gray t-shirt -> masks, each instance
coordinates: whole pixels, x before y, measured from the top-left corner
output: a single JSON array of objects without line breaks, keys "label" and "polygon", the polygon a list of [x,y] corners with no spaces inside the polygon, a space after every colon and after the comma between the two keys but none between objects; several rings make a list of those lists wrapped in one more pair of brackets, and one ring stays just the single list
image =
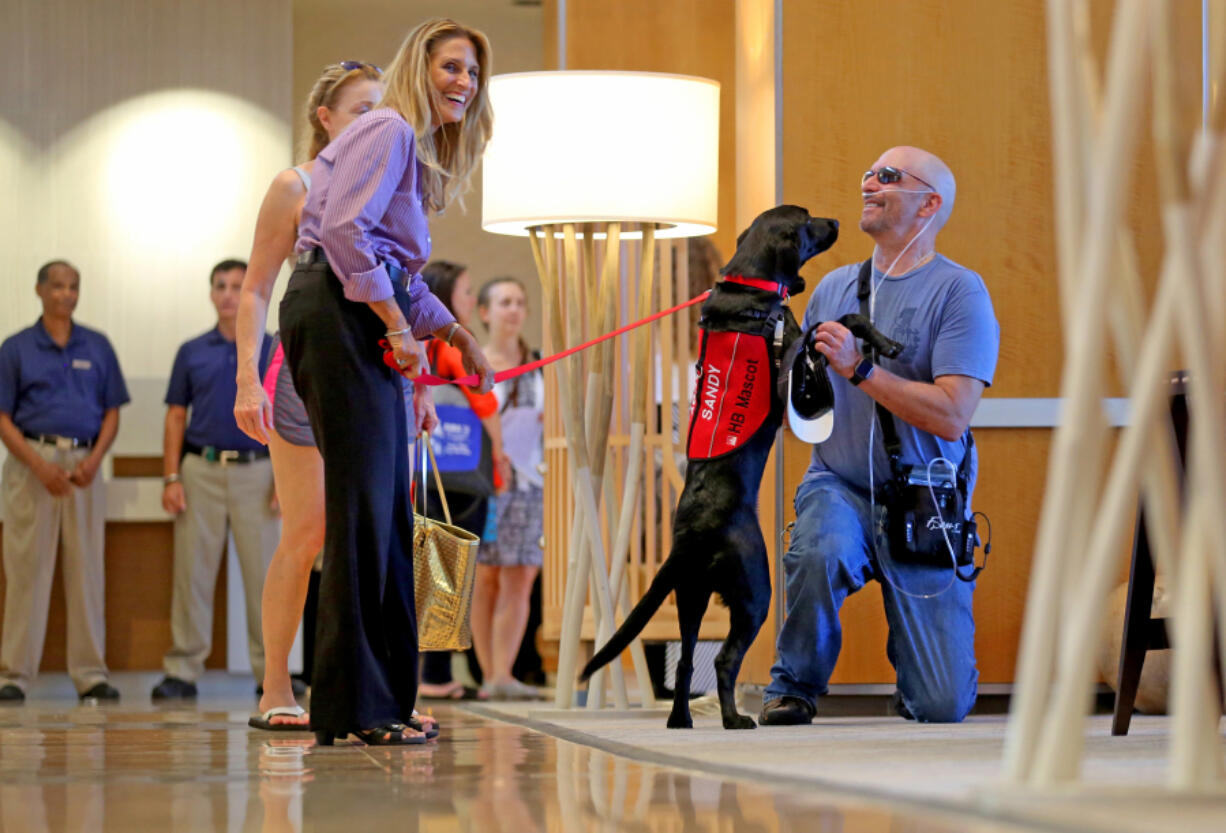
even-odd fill
[{"label": "gray t-shirt", "polygon": [[[874,321],[880,332],[906,345],[898,359],[879,359],[880,366],[904,378],[930,383],[938,376],[955,374],[972,377],[991,385],[998,356],[999,328],[986,286],[979,275],[938,254],[928,263],[908,273],[881,280],[882,272],[874,267],[872,279],[877,287]],[[856,487],[869,489],[868,447],[870,426],[875,419],[874,399],[828,368],[835,395],[833,434],[823,443],[815,445],[806,479],[832,472]],[[861,262],[835,269],[823,278],[806,307],[803,327],[858,311],[857,282]],[[896,418],[903,462],[923,467],[936,457],[943,457],[960,467],[966,450],[966,437],[950,443]],[[889,475],[889,466],[879,425],[874,432],[873,481],[878,489]],[[977,461],[973,456],[970,465],[972,489],[977,469]],[[936,474],[944,469],[933,466]]]}]

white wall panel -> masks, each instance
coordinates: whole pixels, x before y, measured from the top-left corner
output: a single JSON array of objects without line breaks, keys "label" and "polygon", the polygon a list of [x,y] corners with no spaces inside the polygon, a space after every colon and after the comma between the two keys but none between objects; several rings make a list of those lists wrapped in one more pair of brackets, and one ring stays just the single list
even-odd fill
[{"label": "white wall panel", "polygon": [[[291,163],[292,0],[89,0],[0,0],[0,78],[0,252],[0,338],[34,322],[41,309],[33,290],[37,267],[51,258],[68,258],[82,271],[82,295],[76,319],[109,335],[138,397],[163,389],[177,345],[210,326],[214,317],[206,295],[210,265],[225,257],[248,258],[258,204],[272,176]],[[150,436],[148,418],[122,422],[120,444],[127,453],[158,453],[161,435]],[[153,403],[138,402],[142,411],[160,411],[160,392]]]}]

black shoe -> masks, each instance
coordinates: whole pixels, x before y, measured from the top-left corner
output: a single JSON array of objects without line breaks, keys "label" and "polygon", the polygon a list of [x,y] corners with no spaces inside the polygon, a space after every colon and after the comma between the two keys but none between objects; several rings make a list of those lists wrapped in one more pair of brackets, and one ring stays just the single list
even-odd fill
[{"label": "black shoe", "polygon": [[765,704],[761,712],[759,722],[763,725],[803,725],[811,723],[816,709],[806,701],[800,698],[791,696],[784,696]]},{"label": "black shoe", "polygon": [[892,697],[892,709],[897,715],[907,720],[915,720],[913,715],[906,706],[900,691],[896,689]]},{"label": "black shoe", "polygon": [[[292,693],[295,698],[303,697],[307,694],[308,684],[298,677],[291,677],[291,687]],[[262,684],[258,684],[255,690],[256,697],[262,697],[264,693],[264,688]]]},{"label": "black shoe", "polygon": [[107,682],[99,682],[85,692],[80,695],[80,700],[84,701],[92,699],[116,702],[120,699],[120,692]]},{"label": "black shoe", "polygon": [[166,676],[153,690],[151,695],[153,700],[170,699],[188,699],[197,697],[198,692],[196,684],[171,676]]},{"label": "black shoe", "polygon": [[0,702],[12,704],[22,703],[25,699],[25,694],[19,687],[13,684],[7,684],[0,688]]}]

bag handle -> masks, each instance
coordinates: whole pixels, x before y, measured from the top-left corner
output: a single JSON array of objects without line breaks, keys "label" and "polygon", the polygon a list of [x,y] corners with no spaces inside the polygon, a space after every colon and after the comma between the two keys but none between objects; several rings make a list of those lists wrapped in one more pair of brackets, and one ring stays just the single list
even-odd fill
[{"label": "bag handle", "polygon": [[426,462],[428,454],[429,463],[433,468],[434,479],[437,491],[442,505],[445,521],[448,525],[452,525],[451,515],[445,492],[428,432],[422,431],[418,438],[419,443],[423,446],[422,451],[422,473],[421,490],[422,514],[425,515],[427,468]]}]

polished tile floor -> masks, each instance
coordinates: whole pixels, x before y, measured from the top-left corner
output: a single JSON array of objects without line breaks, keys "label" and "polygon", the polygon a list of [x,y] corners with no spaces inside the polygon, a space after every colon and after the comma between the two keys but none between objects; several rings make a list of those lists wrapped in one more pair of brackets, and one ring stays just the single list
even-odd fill
[{"label": "polished tile floor", "polygon": [[441,740],[425,746],[390,748],[347,743],[317,749],[308,733],[259,733],[244,724],[255,701],[244,696],[251,684],[206,684],[196,706],[153,705],[140,693],[149,691],[143,681],[120,685],[126,699],[114,706],[78,705],[61,686],[36,690],[25,705],[0,708],[0,833],[59,831],[376,831],[495,831],[517,833],[544,831],[767,833],[782,831],[948,833],[999,833],[1023,829],[972,817],[936,812],[908,803],[873,803],[843,795],[730,780],[663,766],[644,764],[486,716],[444,706],[434,710],[444,729]]}]

